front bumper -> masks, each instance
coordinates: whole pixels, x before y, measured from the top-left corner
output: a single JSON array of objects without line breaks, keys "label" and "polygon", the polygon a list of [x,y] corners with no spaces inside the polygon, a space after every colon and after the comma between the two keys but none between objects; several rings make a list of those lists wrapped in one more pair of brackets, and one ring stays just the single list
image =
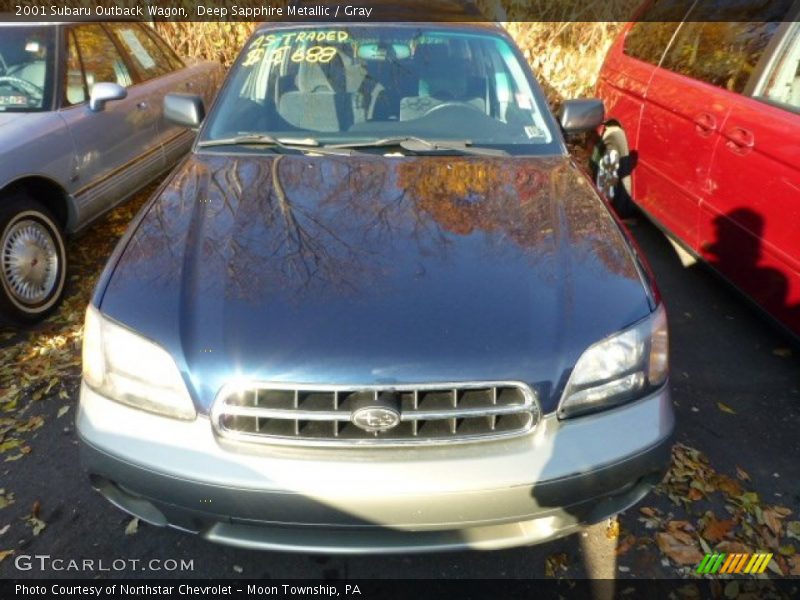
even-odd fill
[{"label": "front bumper", "polygon": [[95,487],[114,504],[148,522],[198,533],[209,540],[248,548],[333,553],[440,551],[468,548],[493,549],[535,543],[571,533],[583,524],[599,521],[636,503],[660,480],[667,465],[674,422],[673,409],[667,387],[635,403],[594,415],[563,421],[548,415],[531,434],[503,441],[419,448],[300,448],[231,443],[216,437],[206,417],[187,422],[160,417],[110,401],[83,385],[77,422],[83,463]]}]

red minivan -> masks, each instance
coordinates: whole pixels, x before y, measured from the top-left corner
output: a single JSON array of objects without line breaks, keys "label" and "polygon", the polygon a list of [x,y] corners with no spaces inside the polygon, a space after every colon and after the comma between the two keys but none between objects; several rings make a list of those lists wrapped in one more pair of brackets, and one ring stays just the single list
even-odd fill
[{"label": "red minivan", "polygon": [[723,4],[669,0],[657,0],[648,4],[634,22],[627,24],[607,55],[597,86],[597,95],[604,100],[608,119],[592,155],[597,184],[622,215],[631,210],[634,202],[645,214],[694,255],[706,261],[796,335],[800,335],[800,27],[797,2],[783,1]]}]

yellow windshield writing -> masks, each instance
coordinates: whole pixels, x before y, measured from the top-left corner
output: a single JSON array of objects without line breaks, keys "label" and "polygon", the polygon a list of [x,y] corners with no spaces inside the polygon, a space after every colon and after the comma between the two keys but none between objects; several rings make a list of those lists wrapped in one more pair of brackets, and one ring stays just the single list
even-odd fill
[{"label": "yellow windshield writing", "polygon": [[[343,43],[349,40],[349,32],[341,30],[311,30],[302,31],[260,35],[249,44],[245,59],[242,64],[245,67],[251,67],[258,64],[268,56],[268,60],[273,64],[283,62],[288,54],[293,62],[326,63],[331,61],[337,52],[336,46],[322,45],[322,43]],[[318,44],[307,48],[307,44],[314,42]]]}]

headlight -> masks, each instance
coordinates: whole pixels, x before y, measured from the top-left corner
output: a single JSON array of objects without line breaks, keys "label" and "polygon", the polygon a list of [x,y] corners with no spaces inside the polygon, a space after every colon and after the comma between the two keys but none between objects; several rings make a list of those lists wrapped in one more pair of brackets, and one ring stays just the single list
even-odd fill
[{"label": "headlight", "polygon": [[559,417],[570,417],[615,406],[639,397],[664,383],[668,373],[668,335],[666,313],[662,304],[650,316],[631,327],[591,346],[583,353],[577,362],[568,382],[559,410]]},{"label": "headlight", "polygon": [[87,385],[109,399],[144,410],[180,419],[191,420],[196,417],[196,411],[179,371],[172,357],[162,348],[127,329],[106,319],[96,308],[89,306],[86,314],[83,343],[83,378]]}]

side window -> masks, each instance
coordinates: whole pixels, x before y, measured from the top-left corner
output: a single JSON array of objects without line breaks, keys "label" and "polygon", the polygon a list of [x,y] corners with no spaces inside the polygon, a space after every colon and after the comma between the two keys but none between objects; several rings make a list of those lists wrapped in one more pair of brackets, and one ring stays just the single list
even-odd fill
[{"label": "side window", "polygon": [[85,102],[88,98],[88,94],[79,52],[78,51],[77,43],[73,32],[69,31],[67,35],[67,57],[65,79],[65,91],[66,103],[69,105],[75,105]]},{"label": "side window", "polygon": [[184,68],[185,66],[183,62],[169,45],[151,28],[141,25],[139,26],[152,38],[167,60],[171,70],[176,71]]},{"label": "side window", "polygon": [[799,26],[781,54],[764,90],[759,96],[765,99],[796,111],[800,110],[800,28]]},{"label": "side window", "polygon": [[686,15],[693,2],[692,0],[655,0],[642,14],[638,16],[638,20],[627,33],[623,47],[624,54],[654,65],[658,65],[680,22]]},{"label": "side window", "polygon": [[114,44],[100,25],[96,24],[77,26],[74,32],[83,66],[88,93],[91,94],[91,90],[95,83],[106,82],[116,83],[124,87],[129,87],[132,83],[131,75],[122,57]]},{"label": "side window", "polygon": [[771,38],[779,24],[775,22],[749,22],[687,22],[683,24],[674,42],[663,61],[662,67],[737,93],[741,94]]},{"label": "side window", "polygon": [[123,46],[133,62],[136,69],[140,74],[143,80],[147,80],[167,74],[171,71],[168,61],[154,41],[135,23],[120,23],[112,26],[112,30],[119,43]]}]

